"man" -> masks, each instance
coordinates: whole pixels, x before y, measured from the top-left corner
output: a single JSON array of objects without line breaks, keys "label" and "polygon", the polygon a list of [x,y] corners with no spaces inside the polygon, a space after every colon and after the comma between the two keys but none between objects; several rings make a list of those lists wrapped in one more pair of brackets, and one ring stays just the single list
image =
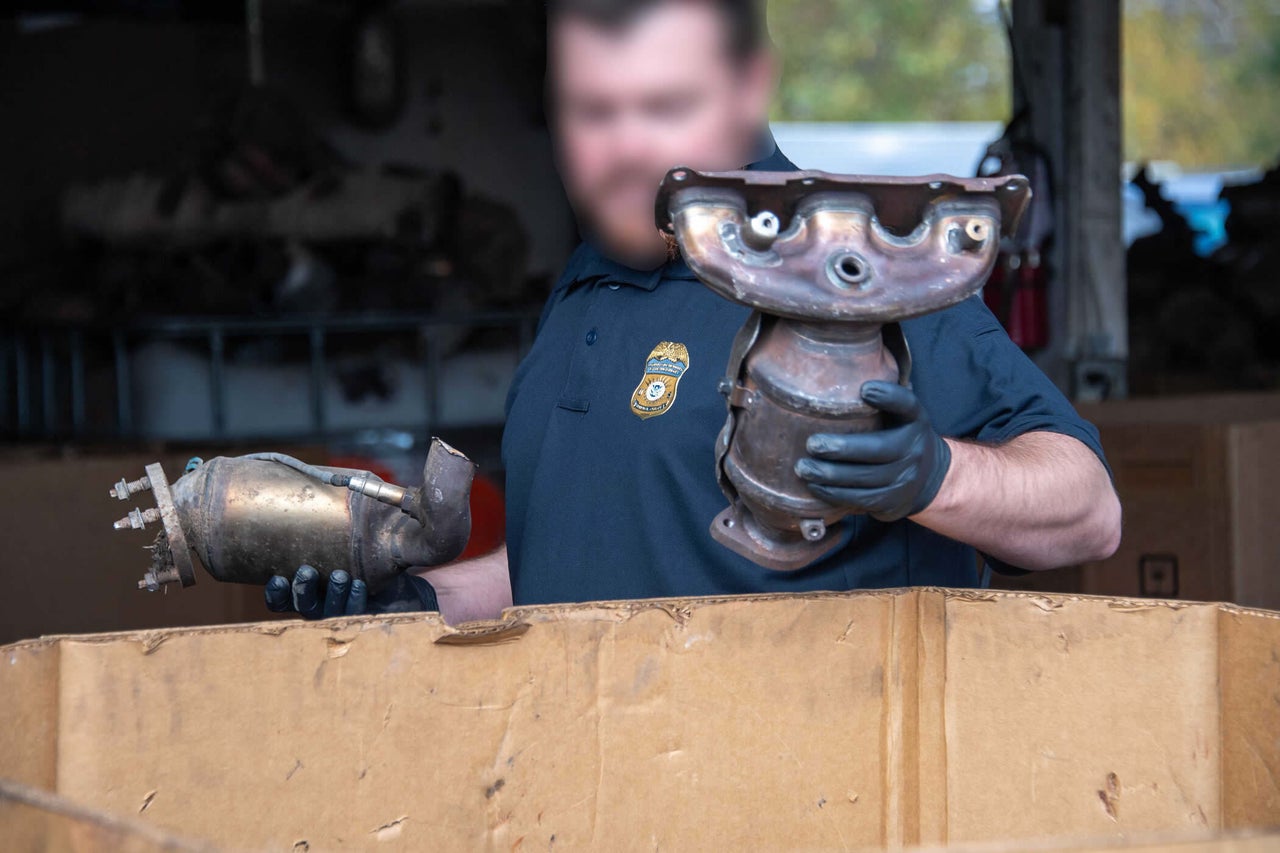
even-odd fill
[{"label": "man", "polygon": [[[714,443],[726,413],[718,389],[733,337],[748,312],[710,293],[669,250],[653,223],[655,189],[668,168],[793,170],[766,130],[775,74],[757,11],[748,0],[553,0],[549,5],[549,101],[561,173],[584,237],[548,300],[534,345],[513,380],[502,449],[507,475],[507,545],[488,557],[407,577],[371,605],[360,583],[338,575],[324,592],[313,569],[274,579],[266,591],[270,606],[316,616],[404,606],[439,608],[449,621],[494,616],[504,605],[639,597],[926,585],[979,585],[974,548],[998,568],[1043,569],[1108,557],[1119,544],[1120,510],[1095,432],[1012,343],[978,299],[902,324],[914,356],[913,387],[867,382],[862,396],[886,415],[887,428],[869,435],[811,437],[797,471],[816,494],[859,513],[848,524],[847,543],[811,566],[791,573],[764,569],[711,541],[707,524],[725,504],[714,474]],[[647,360],[662,347],[681,351],[686,366],[671,405],[657,416],[632,406]]]}]

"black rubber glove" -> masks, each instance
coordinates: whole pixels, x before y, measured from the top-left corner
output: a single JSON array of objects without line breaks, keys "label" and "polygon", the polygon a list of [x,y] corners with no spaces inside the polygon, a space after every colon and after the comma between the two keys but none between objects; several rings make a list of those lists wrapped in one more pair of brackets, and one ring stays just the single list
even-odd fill
[{"label": "black rubber glove", "polygon": [[949,468],[951,459],[950,447],[934,430],[918,398],[911,389],[892,382],[868,381],[861,388],[862,400],[884,413],[885,427],[874,432],[851,434],[814,434],[807,441],[806,448],[812,456],[797,460],[795,474],[807,481],[814,494],[832,503],[883,521],[894,521],[922,511],[935,498]]},{"label": "black rubber glove", "polygon": [[297,612],[306,619],[319,619],[345,615],[372,614],[440,610],[434,590],[426,580],[407,572],[399,574],[393,582],[373,596],[369,595],[364,580],[351,578],[348,572],[340,570],[333,572],[327,585],[316,568],[304,565],[298,569],[292,580],[280,575],[272,576],[264,590],[267,609],[276,612]]}]

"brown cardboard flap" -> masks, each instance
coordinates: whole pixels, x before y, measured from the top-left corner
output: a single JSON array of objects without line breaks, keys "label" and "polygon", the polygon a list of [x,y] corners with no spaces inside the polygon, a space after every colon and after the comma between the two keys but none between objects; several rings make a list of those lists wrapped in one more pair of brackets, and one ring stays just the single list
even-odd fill
[{"label": "brown cardboard flap", "polygon": [[56,758],[59,726],[60,644],[55,640],[35,640],[0,647],[0,749],[0,775],[19,783],[48,790],[56,789]]},{"label": "brown cardboard flap", "polygon": [[1280,827],[1280,639],[1280,612],[1222,608],[1219,619],[1219,674],[1223,725],[1220,732],[1222,825],[1227,828],[1262,826]]},{"label": "brown cardboard flap", "polygon": [[44,712],[54,737],[0,736],[0,765],[55,781],[57,792],[89,806],[234,847],[534,849],[543,847],[856,848],[999,840],[1017,848],[1069,836],[1109,841],[1280,824],[1280,614],[1198,603],[972,591],[910,590],[622,602],[514,609],[498,622],[451,627],[432,614],[53,638],[2,649],[10,663],[0,685],[0,713],[25,721]]},{"label": "brown cardboard flap", "polygon": [[1173,607],[1123,601],[1105,602],[1067,598],[1002,600],[996,606],[959,599],[948,601],[947,741],[950,840],[1073,834],[1099,838],[1129,836],[1157,830],[1220,827],[1216,607],[1207,605]]},{"label": "brown cardboard flap", "polygon": [[[147,815],[159,824],[228,843],[333,846],[354,837],[401,839],[407,846],[508,847],[516,843],[587,845],[617,838],[671,839],[697,825],[699,837],[741,847],[776,836],[780,825],[797,845],[842,847],[880,843],[884,788],[882,741],[886,614],[896,595],[742,601],[690,608],[683,622],[665,608],[547,610],[519,642],[458,648],[434,643],[448,629],[431,619],[353,620],[341,627],[295,624],[273,636],[238,629],[178,631],[153,647],[137,637],[113,641],[65,639],[59,789],[73,798],[126,814],[152,795]],[[804,656],[776,653],[781,648],[805,649]]]}]

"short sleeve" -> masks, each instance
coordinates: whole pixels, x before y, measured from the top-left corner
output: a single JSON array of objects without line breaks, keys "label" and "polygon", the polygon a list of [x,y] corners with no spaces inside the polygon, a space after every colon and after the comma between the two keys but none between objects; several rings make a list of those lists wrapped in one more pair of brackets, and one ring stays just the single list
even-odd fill
[{"label": "short sleeve", "polygon": [[[947,310],[902,323],[913,356],[912,385],[941,435],[998,444],[1032,431],[1046,431],[1071,436],[1091,449],[1111,475],[1096,428],[1077,414],[1070,402],[1035,364],[1009,338],[995,317],[976,296]],[[1003,574],[1026,574],[1024,570],[982,554],[989,567]]]},{"label": "short sleeve", "polygon": [[913,357],[912,384],[941,435],[999,444],[1031,431],[1048,431],[1070,436],[1091,448],[1110,473],[1096,428],[1077,414],[1072,405],[1040,369],[1009,338],[995,317],[976,296],[951,308],[902,323]]}]

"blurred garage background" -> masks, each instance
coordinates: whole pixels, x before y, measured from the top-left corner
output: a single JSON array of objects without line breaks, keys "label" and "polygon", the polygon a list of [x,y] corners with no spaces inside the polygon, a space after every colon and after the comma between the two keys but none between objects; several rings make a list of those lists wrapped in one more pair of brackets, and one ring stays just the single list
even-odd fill
[{"label": "blurred garage background", "polygon": [[[19,3],[0,22],[0,466],[4,551],[0,643],[36,634],[264,619],[259,590],[204,583],[162,596],[134,588],[145,562],[139,540],[110,535],[125,507],[106,497],[109,486],[157,459],[176,474],[189,457],[271,448],[412,482],[431,434],[441,435],[481,463],[472,554],[502,541],[500,440],[507,383],[533,336],[542,302],[578,236],[559,184],[542,106],[542,5],[532,0],[349,2],[342,0],[113,0]],[[1269,484],[1280,444],[1280,250],[1273,236],[1280,217],[1280,3],[1276,0],[1011,0],[768,0],[770,28],[785,70],[772,128],[783,150],[802,167],[870,174],[1026,172],[1038,193],[1033,224],[1008,245],[984,296],[1015,340],[1101,425],[1127,511],[1126,544],[1111,562],[1010,582],[1042,589],[1235,600],[1280,607]]]}]

